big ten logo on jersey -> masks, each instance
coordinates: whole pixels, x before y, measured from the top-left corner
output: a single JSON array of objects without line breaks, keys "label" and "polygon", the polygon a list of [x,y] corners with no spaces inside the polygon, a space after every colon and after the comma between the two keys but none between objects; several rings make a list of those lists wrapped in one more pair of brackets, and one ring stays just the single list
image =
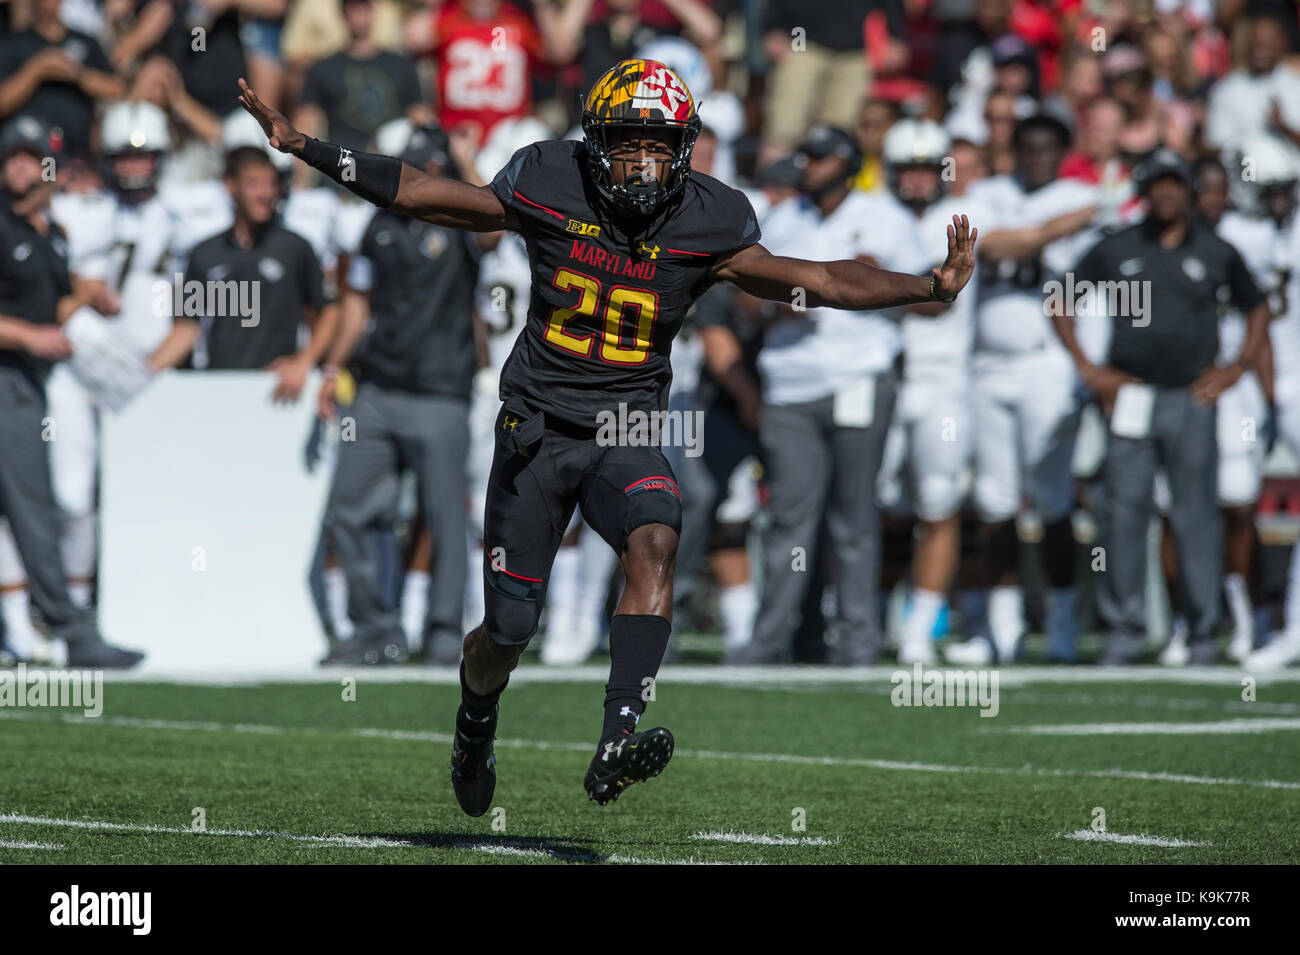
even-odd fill
[{"label": "big ten logo on jersey", "polygon": [[601,228],[598,224],[586,223],[573,219],[569,219],[566,228],[567,232],[584,236],[599,237]]}]

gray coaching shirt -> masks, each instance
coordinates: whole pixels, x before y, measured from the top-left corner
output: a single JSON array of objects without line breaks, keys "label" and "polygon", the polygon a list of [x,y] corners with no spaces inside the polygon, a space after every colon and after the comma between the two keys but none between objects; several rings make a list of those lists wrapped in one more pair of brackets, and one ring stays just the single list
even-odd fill
[{"label": "gray coaching shirt", "polygon": [[180,317],[199,321],[205,332],[207,369],[261,369],[277,358],[292,354],[298,349],[298,333],[305,307],[320,309],[324,303],[322,269],[308,241],[273,222],[257,232],[252,247],[246,249],[234,242],[233,227],[198,244],[193,251],[185,272],[182,303],[188,306],[197,291],[204,297],[196,315],[189,306]]},{"label": "gray coaching shirt", "polygon": [[[1088,282],[1101,291],[1100,283],[1148,283],[1140,291],[1146,314],[1110,314],[1113,330],[1107,364],[1159,387],[1186,387],[1217,361],[1219,316],[1218,290],[1225,286],[1232,301],[1245,315],[1265,298],[1238,251],[1202,222],[1193,220],[1182,244],[1169,250],[1161,246],[1154,226],[1144,221],[1100,240],[1081,260],[1075,270],[1075,283]],[[1126,293],[1131,304],[1138,289],[1131,285]]]},{"label": "gray coaching shirt", "polygon": [[[61,297],[71,293],[65,233],[52,222],[46,235],[42,235],[25,219],[14,214],[8,203],[0,203],[0,314],[7,315],[35,324],[57,324],[57,304]],[[13,367],[29,376],[41,386],[52,364],[15,349],[0,349],[0,367]]]},{"label": "gray coaching shirt", "polygon": [[464,232],[416,220],[391,211],[379,210],[368,225],[350,271],[349,284],[359,291],[370,291],[371,323],[349,367],[359,379],[387,388],[468,400],[475,367],[474,339],[472,317],[478,258],[477,238]]}]

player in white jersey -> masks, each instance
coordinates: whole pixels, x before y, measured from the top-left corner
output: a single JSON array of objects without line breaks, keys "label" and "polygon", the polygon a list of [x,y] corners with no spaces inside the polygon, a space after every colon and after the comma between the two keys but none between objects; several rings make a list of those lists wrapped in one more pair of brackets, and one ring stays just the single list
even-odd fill
[{"label": "player in white jersey", "polygon": [[1015,660],[1025,631],[1023,596],[1019,585],[1017,517],[1027,499],[1044,526],[1043,553],[1047,581],[1048,659],[1074,660],[1075,625],[1071,466],[1080,407],[1072,361],[1055,337],[1044,308],[1045,284],[1063,275],[1090,245],[1098,195],[1094,186],[1055,177],[1071,138],[1063,123],[1042,114],[1020,121],[1014,134],[1017,174],[978,182],[969,192],[988,218],[977,254],[980,258],[972,365],[976,439],[974,497],[981,521],[986,581],[990,587],[987,616],[992,645],[980,636],[948,649],[951,661],[967,664]]},{"label": "player in white jersey", "polygon": [[[882,532],[875,490],[897,389],[893,367],[901,349],[900,308],[862,313],[805,307],[798,299],[782,309],[769,327],[758,359],[763,385],[760,437],[770,489],[769,528],[764,535],[763,589],[752,642],[725,657],[728,664],[780,663],[791,654],[794,631],[811,577],[806,562],[815,559],[819,528],[825,523],[834,558],[835,610],[828,628],[829,661],[843,666],[874,663],[880,648],[877,596],[881,572]],[[887,269],[919,274],[931,265],[916,233],[916,218],[891,193],[854,190],[851,183],[863,160],[855,139],[843,130],[818,125],[798,151],[805,157],[804,201],[775,209],[765,221],[765,244],[777,254],[797,254],[817,262],[852,256]]]},{"label": "player in white jersey", "polygon": [[[1277,172],[1262,180],[1256,159],[1254,189],[1257,194],[1257,206],[1273,223],[1281,225],[1281,239],[1274,265],[1276,281],[1269,299],[1274,317],[1270,329],[1273,363],[1273,393],[1277,435],[1294,457],[1300,458],[1300,216],[1296,215],[1298,169],[1292,164],[1287,178]],[[1264,670],[1288,665],[1300,659],[1300,546],[1293,547],[1286,600],[1284,629],[1266,646],[1249,654],[1244,661],[1245,668]],[[1242,146],[1242,155],[1253,158],[1264,150],[1261,143],[1253,142]]]},{"label": "player in white jersey", "polygon": [[[159,282],[169,287],[176,264],[177,215],[156,192],[157,177],[171,144],[167,118],[156,106],[141,102],[123,102],[110,105],[102,117],[100,136],[106,189],[84,194],[65,194],[55,197],[52,213],[68,232],[71,274],[96,290],[92,300],[120,337],[144,360],[168,335],[171,324],[170,300],[158,308]],[[47,382],[48,413],[57,423],[57,439],[50,443],[50,462],[55,495],[64,516],[62,547],[70,595],[81,605],[89,604],[96,555],[95,500],[98,448],[98,413],[93,395],[79,382],[66,362],[56,365]]]},{"label": "player in white jersey", "polygon": [[[931,637],[953,579],[960,555],[960,508],[965,495],[974,444],[969,365],[974,328],[975,294],[948,305],[938,303],[909,310],[902,319],[904,376],[882,466],[879,491],[883,505],[893,505],[907,483],[911,508],[922,526],[913,557],[910,608],[899,638],[899,661],[928,663],[934,660]],[[951,142],[942,128],[933,121],[905,119],[893,124],[883,143],[883,157],[889,189],[915,216],[928,258],[941,263],[947,254],[944,227],[956,213],[967,212],[973,221],[984,222],[992,219],[968,193],[964,182],[949,192],[945,170]]]},{"label": "player in white jersey", "polygon": [[[1250,586],[1252,557],[1256,542],[1254,521],[1267,442],[1265,426],[1273,400],[1272,348],[1266,348],[1258,363],[1259,371],[1246,372],[1236,384],[1222,393],[1217,402],[1218,493],[1223,522],[1225,579],[1224,589],[1233,624],[1233,636],[1227,649],[1228,657],[1241,662],[1253,647],[1254,627]],[[1195,201],[1198,214],[1239,251],[1259,286],[1270,298],[1270,310],[1276,315],[1284,299],[1286,224],[1270,217],[1260,198],[1278,188],[1294,190],[1296,171],[1288,153],[1265,140],[1249,147],[1259,180],[1242,191],[1232,187],[1227,171],[1217,159],[1198,164]],[[1219,362],[1226,364],[1237,359],[1246,336],[1246,322],[1239,310],[1221,304]],[[1171,636],[1159,659],[1164,665],[1181,666],[1189,662],[1188,627],[1181,614],[1174,619]],[[1239,208],[1227,209],[1230,193]]]}]

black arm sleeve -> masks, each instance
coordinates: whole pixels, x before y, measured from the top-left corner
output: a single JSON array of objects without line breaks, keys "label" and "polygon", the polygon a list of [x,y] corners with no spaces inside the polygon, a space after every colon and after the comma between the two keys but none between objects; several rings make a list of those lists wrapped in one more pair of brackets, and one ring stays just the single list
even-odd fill
[{"label": "black arm sleeve", "polygon": [[402,162],[392,157],[350,150],[307,137],[300,159],[342,185],[361,198],[383,208],[389,208],[398,195]]}]

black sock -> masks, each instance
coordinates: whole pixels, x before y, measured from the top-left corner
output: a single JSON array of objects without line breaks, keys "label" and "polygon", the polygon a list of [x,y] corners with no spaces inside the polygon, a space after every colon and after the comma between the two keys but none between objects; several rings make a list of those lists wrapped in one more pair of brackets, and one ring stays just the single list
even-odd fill
[{"label": "black sock", "polygon": [[481,695],[474,693],[467,684],[463,659],[460,665],[460,682],[462,694],[462,701],[457,713],[456,722],[457,728],[463,735],[473,738],[481,738],[494,732],[497,720],[498,702],[500,695],[508,683],[508,679],[491,694]]},{"label": "black sock", "polygon": [[671,627],[668,621],[656,615],[617,614],[612,617],[609,639],[611,662],[610,677],[606,687],[604,724],[601,736],[601,743],[621,733],[632,733],[651,693],[652,683],[668,646]]}]

